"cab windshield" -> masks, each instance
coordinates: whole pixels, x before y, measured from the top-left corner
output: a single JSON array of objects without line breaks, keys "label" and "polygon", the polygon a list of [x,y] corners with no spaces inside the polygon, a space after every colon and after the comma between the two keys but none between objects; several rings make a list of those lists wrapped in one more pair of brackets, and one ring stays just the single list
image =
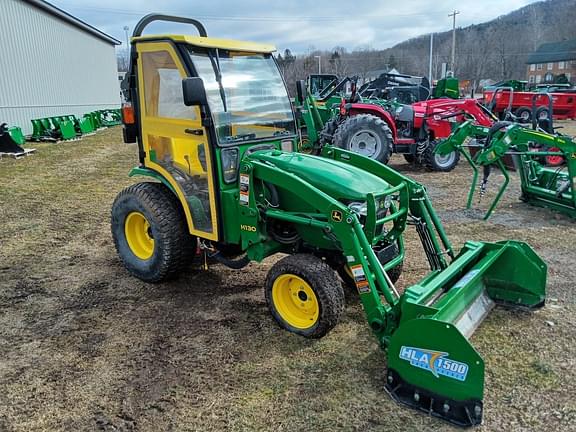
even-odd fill
[{"label": "cab windshield", "polygon": [[242,53],[216,49],[207,51],[189,48],[189,53],[197,73],[203,80],[218,139],[220,145],[277,137],[290,136],[295,135],[295,123],[290,103],[283,80],[271,54]]}]

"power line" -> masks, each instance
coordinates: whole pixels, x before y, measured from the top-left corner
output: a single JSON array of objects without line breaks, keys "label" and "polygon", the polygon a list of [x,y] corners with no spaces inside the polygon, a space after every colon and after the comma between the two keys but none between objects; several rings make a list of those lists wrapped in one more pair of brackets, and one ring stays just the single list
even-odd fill
[{"label": "power line", "polygon": [[[262,21],[285,22],[299,22],[303,20],[316,21],[337,21],[364,20],[372,18],[384,18],[426,16],[440,16],[444,12],[419,12],[415,13],[400,13],[380,15],[362,15],[330,16],[322,15],[300,16],[264,16],[212,15],[194,14],[194,18],[216,21],[247,21],[251,22]],[[79,6],[75,4],[64,2],[59,3],[75,10],[112,13],[135,16],[142,16],[150,12],[144,10],[107,8],[91,6]],[[172,11],[163,11],[163,13],[170,14],[186,14],[190,11],[174,10]],[[490,17],[493,15],[473,15],[473,18]]]}]

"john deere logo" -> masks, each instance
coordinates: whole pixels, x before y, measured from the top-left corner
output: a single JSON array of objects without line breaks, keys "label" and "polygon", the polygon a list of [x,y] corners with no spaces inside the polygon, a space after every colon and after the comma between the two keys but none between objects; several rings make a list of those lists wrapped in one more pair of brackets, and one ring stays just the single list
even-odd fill
[{"label": "john deere logo", "polygon": [[342,221],[342,212],[337,210],[333,210],[331,214],[331,217],[333,221],[340,222]]}]

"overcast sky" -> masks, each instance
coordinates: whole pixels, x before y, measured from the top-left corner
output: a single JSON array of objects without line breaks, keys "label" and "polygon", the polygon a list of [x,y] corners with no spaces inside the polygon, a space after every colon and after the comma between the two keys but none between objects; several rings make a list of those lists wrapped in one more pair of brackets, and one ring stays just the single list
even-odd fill
[{"label": "overcast sky", "polygon": [[[330,49],[336,46],[343,46],[350,50],[361,47],[386,48],[406,39],[423,34],[448,30],[452,27],[452,19],[447,15],[458,8],[457,25],[461,27],[493,19],[537,0],[478,0],[473,2],[453,0],[411,0],[402,2],[385,0],[327,0],[305,1],[285,0],[278,2],[267,0],[201,0],[47,0],[64,10],[124,42],[126,37],[122,27],[128,26],[131,32],[138,19],[148,13],[155,12],[193,17],[203,22],[210,36],[273,43],[280,51],[289,48],[296,53],[306,52],[312,47],[320,49]],[[171,28],[151,25],[149,32],[166,32],[185,33],[185,29],[177,25]]]}]

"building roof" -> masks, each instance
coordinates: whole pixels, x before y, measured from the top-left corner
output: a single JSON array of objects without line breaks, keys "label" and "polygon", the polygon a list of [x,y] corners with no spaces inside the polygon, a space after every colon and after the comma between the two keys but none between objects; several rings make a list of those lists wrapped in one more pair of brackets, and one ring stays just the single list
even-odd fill
[{"label": "building roof", "polygon": [[277,50],[273,45],[253,42],[248,42],[226,39],[215,38],[184,35],[145,35],[130,39],[133,41],[150,40],[160,39],[164,38],[173,40],[178,42],[182,42],[197,46],[208,48],[218,48],[236,51],[263,53],[271,53]]},{"label": "building roof", "polygon": [[81,20],[73,16],[59,8],[43,0],[23,0],[23,1],[40,9],[47,13],[60,19],[102,40],[114,45],[121,45],[120,41]]},{"label": "building roof", "polygon": [[529,64],[553,62],[571,60],[576,60],[576,39],[566,40],[557,42],[547,43],[540,45],[537,50],[530,54],[526,63]]}]

